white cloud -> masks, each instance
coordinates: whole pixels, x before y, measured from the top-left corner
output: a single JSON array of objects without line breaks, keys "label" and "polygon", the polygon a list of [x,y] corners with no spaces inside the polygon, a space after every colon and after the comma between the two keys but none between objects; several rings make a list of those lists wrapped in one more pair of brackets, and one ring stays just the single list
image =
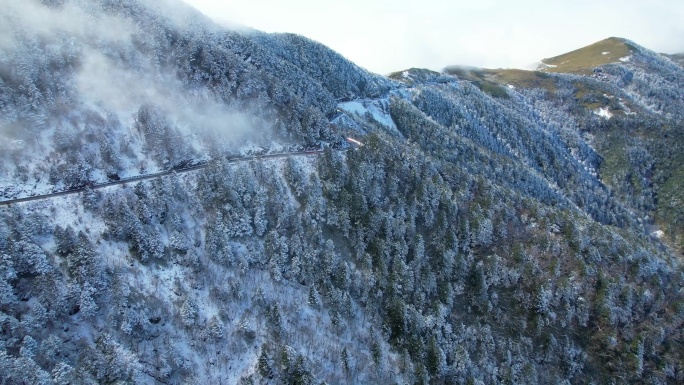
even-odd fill
[{"label": "white cloud", "polygon": [[82,58],[82,66],[76,77],[77,86],[81,101],[116,113],[123,117],[132,116],[143,105],[153,106],[163,111],[170,120],[193,132],[209,134],[222,138],[236,139],[251,132],[251,119],[240,112],[233,111],[209,97],[190,101],[180,81],[174,77],[163,75],[172,71],[157,71],[149,62],[137,70],[123,67],[94,50],[84,50]]},{"label": "white cloud", "polygon": [[162,102],[166,105],[166,97],[152,84],[143,77],[128,69],[119,68],[116,64],[97,51],[93,50],[83,50],[81,67],[76,77],[79,94],[83,102],[92,103],[109,110],[120,112],[131,112],[135,110],[146,101],[151,104],[156,104]]},{"label": "white cloud", "polygon": [[[185,90],[181,81],[175,77],[175,71],[158,68],[158,64],[145,60],[143,56],[136,57],[134,63],[127,62],[105,55],[101,49],[101,42],[108,42],[125,50],[136,49],[129,44],[134,34],[142,33],[132,21],[124,17],[117,17],[102,11],[98,3],[87,0],[73,0],[60,6],[50,7],[35,0],[10,0],[0,8],[0,55],[16,47],[18,34],[49,41],[59,35],[73,37],[80,57],[75,67],[74,82],[78,95],[78,102],[117,114],[123,120],[130,119],[142,105],[152,106],[163,111],[169,119],[193,132],[209,133],[213,136],[236,139],[250,132],[253,126],[251,118],[231,110],[225,105],[217,101],[211,95],[194,95]],[[181,2],[174,0],[140,0],[146,5],[160,11],[171,21],[188,28],[195,22],[204,22],[204,17],[197,18],[197,14]],[[9,126],[4,126],[1,131],[9,132]]]},{"label": "white cloud", "polygon": [[63,33],[82,38],[96,37],[105,41],[119,42],[129,40],[131,35],[136,32],[135,26],[127,20],[100,13],[95,9],[91,12],[87,12],[84,8],[70,2],[58,7],[48,7],[35,0],[11,1],[4,2],[0,16],[0,48],[11,48],[15,42],[13,38],[15,31],[48,39],[57,34]]},{"label": "white cloud", "polygon": [[659,52],[678,52],[684,50],[680,37],[684,35],[684,3],[667,0],[642,1],[636,0],[608,0],[599,2],[587,0],[565,1],[531,0],[507,1],[502,0],[456,1],[427,0],[419,1],[397,0],[393,1],[381,0],[369,2],[364,0],[332,1],[295,0],[284,2],[264,0],[238,1],[184,0],[219,22],[228,20],[268,32],[295,32],[327,45],[358,64],[375,72],[386,73],[411,67],[426,67],[438,70],[449,64],[466,64],[485,67],[524,67],[543,58],[557,55],[611,36],[625,37]]}]

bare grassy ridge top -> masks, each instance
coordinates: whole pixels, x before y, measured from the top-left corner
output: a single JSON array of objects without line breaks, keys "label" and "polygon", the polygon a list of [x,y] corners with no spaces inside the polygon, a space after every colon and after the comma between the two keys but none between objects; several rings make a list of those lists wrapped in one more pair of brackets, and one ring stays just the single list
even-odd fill
[{"label": "bare grassy ridge top", "polygon": [[552,92],[558,88],[555,82],[550,76],[542,72],[516,69],[484,69],[455,66],[450,66],[445,69],[445,73],[457,76],[462,79],[471,81],[477,84],[481,83],[493,85],[510,85],[521,88],[540,88]]},{"label": "bare grassy ridge top", "polygon": [[438,76],[439,73],[428,69],[422,68],[412,68],[401,71],[397,71],[392,73],[386,76],[391,79],[401,81],[412,75],[423,75]]},{"label": "bare grassy ridge top", "polygon": [[440,76],[440,73],[428,69],[422,68],[411,68],[405,70],[392,73],[386,76],[393,80],[402,82],[409,85],[413,85],[417,82],[419,83],[427,81],[432,80]]},{"label": "bare grassy ridge top", "polygon": [[540,88],[545,89],[548,91],[555,91],[557,87],[553,79],[549,76],[541,72],[516,69],[489,69],[484,71],[487,77],[495,79],[500,83],[510,84],[516,87],[527,88]]},{"label": "bare grassy ridge top", "polygon": [[555,57],[544,59],[538,69],[541,71],[552,72],[587,74],[591,73],[593,68],[606,64],[618,62],[620,58],[628,56],[633,52],[633,48],[622,38],[611,37],[587,46]]}]

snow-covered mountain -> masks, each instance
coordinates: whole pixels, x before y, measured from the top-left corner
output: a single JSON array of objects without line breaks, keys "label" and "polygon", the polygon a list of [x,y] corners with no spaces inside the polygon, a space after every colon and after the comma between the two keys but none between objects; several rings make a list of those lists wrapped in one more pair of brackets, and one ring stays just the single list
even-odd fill
[{"label": "snow-covered mountain", "polygon": [[680,259],[684,232],[681,147],[684,70],[671,59],[616,37],[544,62],[543,71],[499,70],[451,67],[440,73],[414,68],[384,77],[365,71],[324,46],[301,36],[223,29],[177,0],[29,0],[4,5],[0,16],[0,384],[31,383],[207,383],[248,384],[389,383],[676,383],[684,380],[681,343],[684,276]]}]

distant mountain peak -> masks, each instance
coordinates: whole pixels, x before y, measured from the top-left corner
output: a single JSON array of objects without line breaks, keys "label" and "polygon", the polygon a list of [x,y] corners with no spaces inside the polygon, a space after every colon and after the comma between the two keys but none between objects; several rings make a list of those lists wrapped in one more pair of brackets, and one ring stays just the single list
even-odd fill
[{"label": "distant mountain peak", "polygon": [[611,37],[587,46],[555,57],[543,59],[537,69],[538,71],[586,74],[591,72],[593,68],[607,64],[629,61],[632,54],[637,51],[636,45],[627,39],[616,37]]},{"label": "distant mountain peak", "polygon": [[664,54],[664,55],[674,62],[684,67],[684,53],[680,53],[676,54]]},{"label": "distant mountain peak", "polygon": [[387,76],[390,79],[404,83],[410,85],[427,82],[436,81],[443,74],[428,69],[422,68],[410,68],[405,70],[391,73]]}]

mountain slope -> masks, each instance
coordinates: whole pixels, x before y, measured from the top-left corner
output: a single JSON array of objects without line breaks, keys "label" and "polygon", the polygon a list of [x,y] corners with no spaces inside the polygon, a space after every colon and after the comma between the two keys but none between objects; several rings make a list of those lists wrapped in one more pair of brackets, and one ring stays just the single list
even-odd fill
[{"label": "mountain slope", "polygon": [[[654,217],[671,177],[663,163],[678,160],[637,141],[637,134],[648,129],[676,132],[680,72],[643,48],[630,62],[604,66],[596,77],[511,71],[478,71],[438,74],[412,68],[388,79],[369,73],[317,43],[299,36],[223,30],[177,1],[70,1],[15,2],[1,10],[0,73],[3,199],[82,186],[83,192],[0,207],[0,383],[236,383],[240,384],[397,383],[673,383],[682,382],[682,261],[653,232],[664,218]],[[165,176],[136,182],[124,178],[166,169]],[[118,178],[125,183],[95,190],[88,185]],[[200,160],[204,167],[177,173],[172,171]],[[258,157],[276,151],[281,157]]]},{"label": "mountain slope", "polygon": [[588,74],[592,68],[611,63],[615,63],[629,60],[629,56],[635,49],[629,41],[620,38],[612,37],[574,51],[551,58],[543,59],[538,69],[542,71],[565,73],[569,73]]},{"label": "mountain slope", "polygon": [[666,55],[664,55],[668,57],[672,60],[681,66],[684,65],[684,54],[679,53],[681,54]]},{"label": "mountain slope", "polygon": [[[490,94],[501,99],[506,87],[511,85],[523,94],[531,95],[528,105],[544,105],[543,115],[562,111],[572,117],[572,121],[585,136],[585,140],[601,156],[597,168],[601,180],[644,217],[655,218],[655,222],[667,235],[672,245],[681,250],[683,235],[680,188],[682,163],[679,154],[682,141],[682,92],[684,81],[682,69],[666,58],[625,39],[611,38],[549,60],[560,67],[543,67],[542,71],[498,70],[463,70],[456,67],[445,69],[447,73],[469,81]],[[625,54],[624,49],[629,50],[627,59],[621,61],[603,52]],[[535,90],[544,91],[543,95],[537,94]]]}]

